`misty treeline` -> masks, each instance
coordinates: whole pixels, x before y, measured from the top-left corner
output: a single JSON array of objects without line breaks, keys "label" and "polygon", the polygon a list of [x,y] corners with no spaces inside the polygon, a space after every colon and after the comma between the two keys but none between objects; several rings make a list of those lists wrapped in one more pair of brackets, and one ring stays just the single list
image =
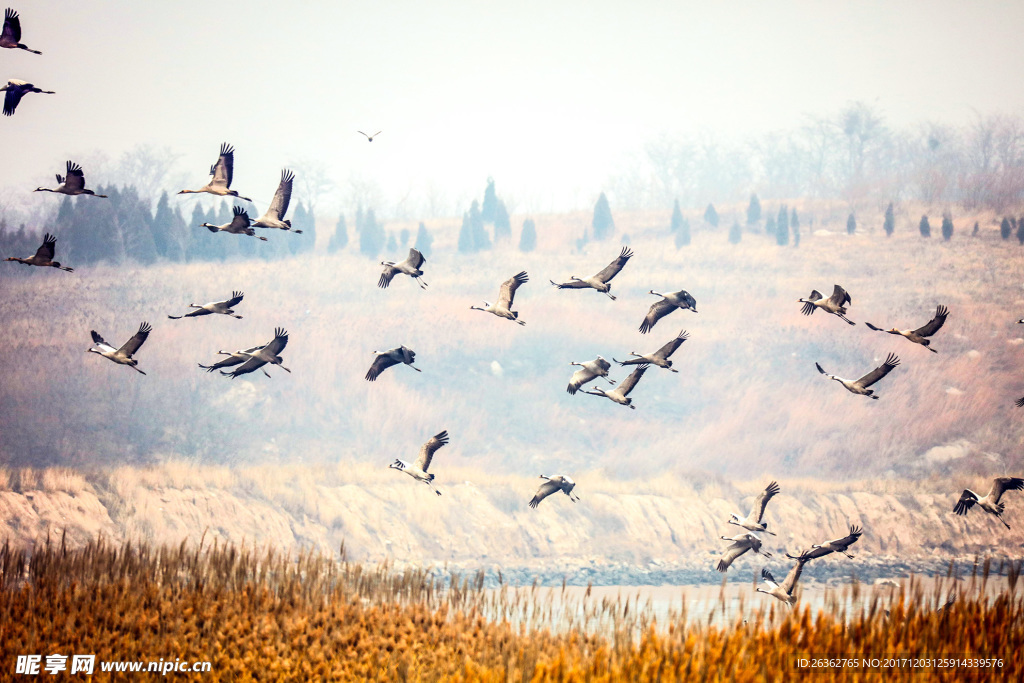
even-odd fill
[{"label": "misty treeline", "polygon": [[973,123],[961,127],[929,121],[905,128],[891,127],[877,106],[855,101],[829,117],[806,116],[799,126],[729,143],[711,134],[664,138],[648,142],[632,168],[623,170],[611,183],[616,205],[626,209],[670,207],[677,197],[686,206],[702,206],[707,202],[739,202],[755,191],[764,199],[841,199],[853,204],[868,202],[884,207],[888,202],[920,201],[929,204],[956,204],[967,210],[990,209],[1000,213],[1018,205],[1024,196],[1024,116],[979,115]]}]

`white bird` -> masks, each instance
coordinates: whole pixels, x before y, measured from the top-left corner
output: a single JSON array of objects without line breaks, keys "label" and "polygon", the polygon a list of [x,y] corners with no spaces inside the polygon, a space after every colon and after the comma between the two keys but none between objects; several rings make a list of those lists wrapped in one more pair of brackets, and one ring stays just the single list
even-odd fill
[{"label": "white bird", "polygon": [[145,375],[146,373],[137,367],[138,361],[131,356],[136,353],[146,340],[152,328],[148,322],[143,322],[136,334],[127,341],[119,348],[115,349],[104,341],[102,337],[95,331],[90,332],[95,345],[87,351],[96,353],[116,363],[128,366]]},{"label": "white bird", "polygon": [[727,547],[716,568],[720,572],[726,572],[733,561],[748,551],[751,550],[766,557],[772,557],[771,553],[762,550],[762,542],[760,538],[752,533],[745,533],[731,537],[720,536],[722,540],[732,541],[732,543]]},{"label": "white bird", "polygon": [[536,508],[542,500],[556,492],[561,491],[570,498],[571,502],[577,502],[579,499],[578,495],[573,494],[575,483],[573,479],[567,475],[557,475],[550,477],[543,475],[539,477],[547,481],[541,484],[534,496],[529,503],[530,508]]},{"label": "white bird", "polygon": [[571,362],[570,365],[575,366],[580,366],[581,369],[574,372],[568,385],[567,392],[572,395],[576,394],[580,387],[598,377],[604,377],[610,384],[614,385],[615,381],[608,378],[608,371],[612,365],[609,362],[599,355],[596,359],[582,363],[576,362]]},{"label": "white bird", "polygon": [[847,311],[846,304],[853,304],[847,291],[835,283],[833,294],[826,300],[819,291],[813,290],[809,297],[798,299],[798,302],[804,303],[801,312],[805,315],[811,315],[819,309],[839,317],[851,325],[856,324],[844,316]]},{"label": "white bird", "polygon": [[560,284],[550,281],[557,289],[576,288],[591,288],[608,295],[610,299],[615,300],[615,296],[610,293],[610,281],[617,275],[632,256],[633,252],[627,247],[623,247],[619,256],[607,266],[595,275],[585,278],[571,276],[569,282]]},{"label": "white bird", "polygon": [[421,267],[426,260],[422,253],[414,248],[410,248],[408,257],[403,261],[397,263],[389,261],[382,261],[381,265],[385,266],[377,285],[382,288],[387,288],[397,273],[405,274],[415,279],[421,288],[427,288],[426,283],[420,278],[423,274]]},{"label": "white bird", "polygon": [[691,310],[696,313],[696,302],[693,296],[684,290],[665,294],[650,290],[650,293],[663,298],[651,306],[639,329],[641,333],[645,334],[661,319],[678,308],[684,310]]},{"label": "white bird", "polygon": [[207,303],[202,305],[197,305],[190,302],[189,307],[197,309],[182,316],[177,316],[167,315],[171,319],[180,319],[184,317],[195,317],[212,314],[224,314],[242,320],[242,316],[234,314],[233,307],[242,301],[244,297],[244,293],[239,291],[233,291],[232,298],[227,300]]},{"label": "white bird", "polygon": [[813,559],[837,552],[842,554],[849,558],[855,557],[848,552],[849,546],[859,540],[863,532],[863,529],[854,525],[850,525],[849,535],[843,537],[827,541],[819,545],[812,545],[810,549],[795,557],[787,553],[786,556],[791,559],[797,559],[800,557],[806,557],[806,559]]},{"label": "white bird", "polygon": [[38,88],[28,82],[16,79],[10,79],[6,85],[0,88],[0,92],[6,91],[4,102],[3,115],[8,116],[13,115],[20,101],[25,94],[32,93],[55,94],[55,91],[46,91]]},{"label": "white bird", "polygon": [[[249,360],[252,354],[262,348],[262,346],[257,346],[247,349],[234,352],[230,352],[219,350],[217,353],[221,355],[226,355],[229,357],[210,365],[197,364],[198,366],[210,372],[227,367],[239,365]],[[259,369],[269,378],[270,376],[264,366]]]},{"label": "white bird", "polygon": [[605,397],[615,402],[633,409],[636,407],[632,405],[632,399],[627,397],[643,375],[649,366],[646,363],[639,366],[616,388],[610,391],[605,391],[599,387],[595,387],[595,391],[590,391],[582,390],[583,393]]},{"label": "white bird", "polygon": [[791,570],[782,584],[778,584],[770,572],[767,568],[763,568],[761,574],[764,583],[768,585],[768,590],[757,588],[757,592],[769,594],[790,606],[796,603],[797,599],[795,593],[796,585],[802,572],[803,566],[810,559],[805,557],[801,557],[796,559],[796,564]]},{"label": "white bird", "polygon": [[382,131],[378,131],[372,135],[369,135],[364,132],[360,130],[361,131],[356,131],[359,133],[363,135],[367,138],[369,142],[373,141],[374,137],[378,136]]},{"label": "white bird", "polygon": [[777,535],[767,529],[768,524],[763,519],[765,508],[772,497],[779,493],[780,489],[776,481],[772,481],[754,502],[749,514],[745,518],[736,513],[730,513],[731,518],[728,521],[728,523],[737,525],[749,531],[762,532],[772,535]]},{"label": "white bird", "polygon": [[107,198],[107,195],[98,195],[93,191],[85,188],[84,172],[79,164],[68,161],[66,163],[66,177],[56,173],[56,179],[59,185],[56,189],[41,187],[36,188],[35,192],[46,192],[59,193],[71,196],[84,195],[89,195],[101,198]]},{"label": "white bird", "polygon": [[868,388],[883,378],[901,362],[895,354],[890,353],[883,364],[856,380],[850,380],[826,373],[818,363],[814,363],[819,372],[830,379],[840,382],[851,393],[868,396],[876,400],[880,397],[875,395],[873,390]]},{"label": "white bird", "polygon": [[1001,498],[1007,490],[1024,490],[1024,478],[1014,477],[998,477],[993,480],[993,484],[988,494],[983,497],[968,489],[964,489],[959,500],[954,507],[954,512],[958,515],[965,515],[976,504],[983,510],[993,515],[1009,530],[1010,525],[1001,518],[1006,504],[1001,502]]},{"label": "white bird", "polygon": [[398,459],[388,467],[402,471],[429,486],[438,496],[442,495],[440,491],[435,488],[432,483],[435,477],[433,473],[427,472],[435,452],[450,441],[446,430],[434,436],[422,446],[414,465]]},{"label": "white bird", "polygon": [[268,241],[266,237],[256,235],[254,230],[250,227],[251,219],[248,215],[245,209],[239,206],[233,206],[233,217],[231,221],[225,224],[218,226],[203,222],[199,227],[205,227],[213,233],[220,231],[236,234],[254,236],[263,241]]},{"label": "white bird", "polygon": [[43,54],[39,51],[35,50],[29,48],[20,42],[22,33],[19,16],[17,12],[10,8],[6,8],[5,15],[2,31],[0,31],[0,48],[21,49],[34,54]]},{"label": "white bird", "polygon": [[613,358],[615,362],[622,366],[649,363],[674,372],[679,372],[672,368],[672,362],[668,359],[682,344],[688,337],[687,331],[682,330],[674,339],[664,345],[654,353],[642,355],[631,351],[629,355],[638,357],[627,361],[618,361]]},{"label": "white bird", "polygon": [[26,265],[35,266],[43,266],[54,267],[72,273],[74,269],[70,267],[62,266],[60,262],[54,261],[56,238],[48,233],[44,237],[44,241],[33,256],[25,258],[13,257],[9,257],[3,260],[10,261],[19,262]]},{"label": "white bird", "polygon": [[934,353],[938,352],[930,346],[930,340],[926,338],[934,335],[944,324],[948,315],[948,309],[940,304],[937,308],[935,316],[926,324],[914,330],[900,330],[896,328],[885,330],[875,326],[869,322],[866,322],[867,327],[873,330],[902,336],[910,341],[921,345]]},{"label": "white bird", "polygon": [[519,312],[511,310],[516,290],[523,284],[528,282],[528,276],[524,270],[502,283],[497,302],[492,304],[484,300],[484,307],[471,306],[471,310],[479,310],[492,313],[497,316],[511,320],[521,325],[526,325],[524,321],[518,319]]},{"label": "white bird", "polygon": [[247,357],[246,361],[233,371],[227,372],[221,370],[221,374],[232,378],[253,372],[267,364],[276,364],[289,373],[292,371],[283,365],[283,360],[279,355],[288,343],[288,333],[281,327],[275,329],[275,337],[271,342],[261,347],[255,347],[255,351],[240,352]]},{"label": "white bird", "polygon": [[291,228],[291,221],[284,218],[289,206],[294,179],[294,175],[289,169],[283,169],[279,185],[267,210],[262,216],[253,222],[252,227],[280,229],[300,234],[304,231]]},{"label": "white bird", "polygon": [[222,143],[218,160],[210,168],[211,180],[204,186],[197,190],[181,190],[177,194],[200,193],[207,193],[219,196],[231,196],[251,202],[251,199],[240,196],[238,192],[230,189],[233,177],[233,156],[234,148],[227,143]]},{"label": "white bird", "polygon": [[366,381],[375,381],[383,371],[391,366],[404,363],[408,365],[418,372],[422,371],[411,364],[415,361],[415,352],[403,345],[384,352],[374,351],[376,358],[365,376]]}]

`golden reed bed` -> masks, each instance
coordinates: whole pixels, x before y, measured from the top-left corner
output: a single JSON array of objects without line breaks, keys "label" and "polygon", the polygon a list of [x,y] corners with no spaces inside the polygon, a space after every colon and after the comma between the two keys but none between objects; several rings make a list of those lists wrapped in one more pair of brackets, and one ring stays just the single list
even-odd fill
[{"label": "golden reed bed", "polygon": [[[0,547],[0,638],[6,656],[0,662],[0,678],[14,677],[17,655],[94,654],[97,661],[155,660],[210,661],[210,672],[171,676],[206,681],[293,680],[620,681],[735,680],[938,680],[961,681],[1021,680],[1024,602],[1016,590],[1020,564],[1011,567],[1004,588],[992,593],[987,563],[950,608],[938,611],[939,594],[927,595],[919,584],[886,600],[874,597],[852,615],[836,607],[813,615],[808,607],[788,611],[768,598],[734,616],[726,626],[709,625],[713,620],[678,613],[658,622],[649,608],[635,602],[589,599],[559,603],[531,588],[485,590],[483,576],[441,579],[426,570],[396,571],[387,564],[369,568],[308,553],[295,558],[237,547],[156,547],[128,544],[118,547],[100,540],[76,551],[48,545],[30,553]],[[927,668],[863,666],[863,659],[890,659],[897,654],[901,657],[995,658],[1002,664],[980,668],[970,664]],[[848,658],[847,668],[799,669],[798,659],[818,660],[825,655]],[[151,674],[108,674],[97,671],[95,680],[140,678]],[[78,673],[64,680],[85,680]]]}]

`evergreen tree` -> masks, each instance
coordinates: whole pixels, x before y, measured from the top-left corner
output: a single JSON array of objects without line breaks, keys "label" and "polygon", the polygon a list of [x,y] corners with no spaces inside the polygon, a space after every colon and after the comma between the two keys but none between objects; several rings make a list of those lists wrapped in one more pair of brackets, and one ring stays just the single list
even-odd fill
[{"label": "evergreen tree", "polygon": [[680,208],[678,199],[675,199],[670,225],[670,232],[674,234],[678,232],[683,223],[684,218]]},{"label": "evergreen tree", "polygon": [[709,203],[704,214],[704,221],[713,227],[717,228],[719,225],[719,216],[713,204]]},{"label": "evergreen tree", "polygon": [[470,226],[473,242],[473,251],[479,251],[487,250],[491,248],[491,241],[485,226],[479,206],[478,202],[474,200],[471,205],[469,213]]},{"label": "evergreen tree", "polygon": [[387,250],[388,254],[394,254],[398,252],[399,248],[398,242],[393,232],[388,232]]},{"label": "evergreen tree", "polygon": [[608,201],[606,197],[605,193],[601,192],[595,206],[592,221],[593,234],[595,240],[602,241],[611,236],[615,230],[614,222]]},{"label": "evergreen tree", "polygon": [[729,242],[733,244],[737,244],[741,241],[742,237],[742,229],[738,221],[734,221],[730,229],[729,236]]},{"label": "evergreen tree", "polygon": [[427,230],[424,223],[420,221],[418,228],[415,245],[414,245],[417,250],[422,253],[425,257],[430,255],[432,251],[433,238]]},{"label": "evergreen tree", "polygon": [[776,221],[776,241],[779,246],[786,246],[789,242],[789,213],[788,208],[784,205],[780,207]]},{"label": "evergreen tree", "polygon": [[153,264],[157,259],[158,255],[153,231],[152,218],[148,207],[150,203],[141,199],[134,187],[125,187],[119,192],[115,214],[115,230],[120,236],[124,257],[145,265]]},{"label": "evergreen tree", "polygon": [[677,249],[683,246],[688,246],[691,242],[691,232],[689,222],[684,218],[675,233],[675,245]]},{"label": "evergreen tree", "polygon": [[96,200],[90,197],[79,197],[75,199],[74,212],[68,229],[66,244],[62,245],[62,253],[65,253],[68,261],[73,260],[78,265],[96,264],[102,261],[117,264],[122,263],[124,256],[123,245],[118,234],[110,227],[115,224],[116,190],[112,189],[108,190],[98,187],[97,193],[110,195],[110,200]]},{"label": "evergreen tree", "polygon": [[1012,231],[1012,227],[1009,218],[1004,217],[1001,223],[1000,230],[1000,235],[1003,240],[1007,240],[1010,238]]},{"label": "evergreen tree", "polygon": [[173,208],[171,217],[170,228],[170,232],[174,245],[172,248],[172,254],[177,254],[177,260],[184,262],[188,259],[192,238],[192,234],[182,214],[180,206]]},{"label": "evergreen tree", "polygon": [[887,236],[891,236],[893,233],[895,228],[894,207],[892,202],[890,202],[885,212],[884,223],[883,227]]},{"label": "evergreen tree", "polygon": [[800,241],[800,225],[796,209],[794,207],[791,212],[789,226],[793,236],[793,246],[798,248]]},{"label": "evergreen tree", "polygon": [[494,224],[494,233],[495,241],[511,239],[511,229],[510,218],[506,206],[502,200],[498,199],[495,211]]},{"label": "evergreen tree", "polygon": [[1024,218],[1021,218],[1018,222],[1018,226],[1016,236],[1020,244],[1024,246]]},{"label": "evergreen tree", "polygon": [[186,252],[188,262],[212,260],[207,251],[213,241],[212,236],[205,228],[199,227],[202,223],[207,222],[207,216],[202,208],[201,203],[196,201],[190,219],[186,222],[186,227],[189,232],[190,238]]},{"label": "evergreen tree", "polygon": [[164,191],[159,199],[155,215],[152,222],[152,232],[154,245],[159,256],[170,261],[179,262],[183,260],[184,256],[176,230],[175,215],[170,206],[168,193]]},{"label": "evergreen tree", "polygon": [[[497,209],[498,201],[495,188],[495,181],[489,177],[487,181],[487,185],[484,195],[483,203],[480,208],[481,220],[486,223],[494,224],[498,216]],[[499,237],[496,231],[495,238]]]},{"label": "evergreen tree", "polygon": [[973,228],[972,232],[972,236],[977,236],[979,233],[980,229],[980,225],[978,221],[976,221]]},{"label": "evergreen tree", "polygon": [[856,230],[856,221],[855,216],[853,212],[851,212],[848,217],[846,227],[847,234],[851,235],[855,234]]},{"label": "evergreen tree", "polygon": [[363,211],[361,207],[357,211],[356,228],[359,233],[360,245],[360,253],[375,259],[385,246],[386,236],[382,228],[377,222],[372,208]]},{"label": "evergreen tree", "polygon": [[761,205],[756,194],[752,194],[747,209],[747,225],[754,225],[761,219],[762,211]]},{"label": "evergreen tree", "polygon": [[328,253],[334,253],[345,248],[349,241],[345,216],[341,212],[336,223],[335,230],[328,244]]},{"label": "evergreen tree", "polygon": [[953,222],[950,213],[944,213],[941,228],[942,235],[944,241],[950,241],[953,234],[954,228]]},{"label": "evergreen tree", "polygon": [[519,245],[519,250],[523,252],[532,252],[536,247],[536,243],[537,239],[535,222],[532,218],[524,219]]},{"label": "evergreen tree", "polygon": [[292,216],[292,226],[294,230],[302,230],[301,234],[290,233],[288,243],[292,254],[306,253],[314,251],[316,240],[316,233],[315,216],[312,210],[303,203],[299,202]]},{"label": "evergreen tree", "polygon": [[769,212],[765,219],[765,234],[769,236],[776,236],[776,232],[777,228],[776,223],[776,218],[774,214]]},{"label": "evergreen tree", "polygon": [[475,242],[469,212],[464,212],[459,234],[457,248],[460,253],[473,253],[475,250]]},{"label": "evergreen tree", "polygon": [[399,244],[401,249],[404,250],[408,248],[409,238],[410,240],[411,235],[410,231],[406,228],[402,228],[399,235]]},{"label": "evergreen tree", "polygon": [[931,234],[930,224],[927,215],[923,215],[919,224],[919,231],[922,237],[928,238]]}]

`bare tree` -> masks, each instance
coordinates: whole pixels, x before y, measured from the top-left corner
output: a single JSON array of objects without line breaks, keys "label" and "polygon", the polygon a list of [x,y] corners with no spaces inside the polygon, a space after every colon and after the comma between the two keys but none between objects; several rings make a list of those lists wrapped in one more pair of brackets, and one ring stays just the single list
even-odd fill
[{"label": "bare tree", "polygon": [[329,177],[326,164],[320,161],[303,158],[292,162],[289,166],[295,174],[296,200],[304,205],[308,211],[315,214],[315,210],[319,201],[327,197],[337,189],[337,184]]}]

